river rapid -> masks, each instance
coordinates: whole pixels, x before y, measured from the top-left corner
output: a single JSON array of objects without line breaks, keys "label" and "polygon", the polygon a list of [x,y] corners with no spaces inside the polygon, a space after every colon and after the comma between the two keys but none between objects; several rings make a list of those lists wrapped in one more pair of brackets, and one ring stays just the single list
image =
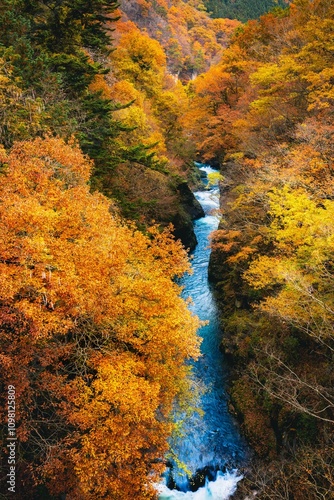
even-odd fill
[{"label": "river rapid", "polygon": [[[201,204],[206,215],[195,222],[195,231],[198,242],[192,260],[193,274],[184,276],[181,283],[184,288],[183,296],[192,298],[191,310],[202,320],[210,322],[199,330],[199,334],[203,339],[201,347],[202,356],[193,365],[195,383],[206,388],[201,398],[201,406],[204,411],[204,415],[196,413],[184,423],[183,436],[171,444],[171,448],[191,473],[191,478],[176,463],[172,463],[165,476],[164,482],[158,486],[159,500],[226,500],[236,491],[238,482],[243,477],[238,471],[247,461],[247,447],[239,431],[237,423],[228,411],[226,388],[228,373],[224,357],[219,348],[222,334],[219,323],[219,314],[208,279],[208,266],[210,255],[209,236],[218,226],[219,218],[216,212],[219,207],[219,190],[216,184],[209,189],[196,192],[195,195]],[[199,165],[200,169],[207,174],[218,172],[207,166]]]}]

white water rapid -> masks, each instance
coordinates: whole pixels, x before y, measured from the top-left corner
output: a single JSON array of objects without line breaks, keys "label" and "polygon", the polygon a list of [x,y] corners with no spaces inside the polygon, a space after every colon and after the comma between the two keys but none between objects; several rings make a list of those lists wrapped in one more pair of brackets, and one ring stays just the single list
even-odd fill
[{"label": "white water rapid", "polygon": [[242,476],[236,471],[224,473],[218,471],[216,481],[210,481],[206,478],[205,486],[200,488],[194,492],[189,491],[187,492],[182,492],[175,490],[171,490],[165,485],[158,485],[159,496],[159,500],[227,500],[236,490],[238,481],[242,480]]}]

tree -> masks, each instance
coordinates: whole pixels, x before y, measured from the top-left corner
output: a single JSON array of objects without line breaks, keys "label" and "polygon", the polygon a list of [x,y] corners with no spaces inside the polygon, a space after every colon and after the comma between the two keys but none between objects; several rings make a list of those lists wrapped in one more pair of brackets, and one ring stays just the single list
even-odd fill
[{"label": "tree", "polygon": [[67,0],[56,1],[52,0],[22,0],[22,9],[27,15],[31,22],[33,37],[36,44],[41,46],[54,53],[73,53],[84,47],[104,52],[108,52],[110,48],[110,38],[108,32],[110,29],[107,22],[116,20],[111,17],[117,6],[116,0],[95,0],[91,1],[83,0],[76,0],[72,3]]},{"label": "tree", "polygon": [[127,32],[122,36],[118,45],[118,50],[111,56],[115,66],[114,70],[116,75],[120,79],[124,79],[136,85],[138,89],[144,91],[149,98],[156,93],[162,87],[162,79],[166,66],[166,57],[164,52],[159,43],[137,29]]},{"label": "tree", "polygon": [[282,290],[272,297],[266,298],[263,308],[291,323],[331,350],[333,335],[332,323],[333,307],[331,296],[331,291],[333,278],[331,268],[333,240],[333,202],[329,200],[322,201],[320,206],[303,192],[290,191],[287,186],[281,190],[275,190],[270,194],[271,208],[270,212],[272,217],[271,229],[277,252],[273,257],[263,256],[253,262],[244,276],[254,288],[261,288],[278,284],[283,284]]},{"label": "tree", "polygon": [[[15,384],[17,394],[18,480],[25,480],[35,499],[41,490],[52,495],[68,494],[73,498],[95,498],[105,495],[126,500],[133,494],[141,498],[154,498],[155,494],[149,483],[162,471],[167,438],[173,430],[171,411],[175,400],[189,396],[189,369],[184,360],[198,356],[198,341],[195,335],[198,323],[180,296],[180,289],[173,279],[189,269],[186,253],[166,228],[163,232],[154,227],[145,235],[121,221],[113,204],[99,193],[90,194],[88,183],[92,165],[74,143],[67,145],[60,139],[49,138],[16,144],[8,154],[1,150],[3,167],[1,188],[0,261],[1,384]],[[2,404],[3,423],[6,407]]]}]

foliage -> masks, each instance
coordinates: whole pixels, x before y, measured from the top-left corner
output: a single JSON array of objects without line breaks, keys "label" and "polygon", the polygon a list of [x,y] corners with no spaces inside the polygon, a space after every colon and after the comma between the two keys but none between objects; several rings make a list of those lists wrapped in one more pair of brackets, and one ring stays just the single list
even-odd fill
[{"label": "foliage", "polygon": [[[95,161],[91,183],[92,190],[97,189],[112,197],[117,197],[124,215],[138,221],[142,228],[153,219],[166,224],[178,216],[181,206],[176,182],[170,179],[174,176],[186,176],[190,168],[181,166],[192,157],[193,149],[181,131],[180,118],[188,102],[183,86],[166,77],[166,57],[160,44],[135,28],[129,29],[119,37],[123,24],[117,23],[117,51],[113,52],[109,36],[117,18],[115,2],[79,2],[70,5],[66,2],[26,2],[22,0],[5,2],[0,13],[4,22],[1,37],[0,91],[2,95],[0,141],[7,149],[17,140],[24,140],[38,136],[57,135],[68,141],[75,136],[85,154]],[[159,198],[149,191],[144,192],[140,174],[153,185],[159,179]],[[132,169],[137,172],[130,190],[121,180]],[[158,198],[164,200],[159,208]],[[174,206],[166,206],[171,199]],[[138,194],[133,197],[131,191]]]},{"label": "foliage", "polygon": [[[195,157],[221,167],[220,188],[224,198],[220,227],[212,236],[211,274],[223,306],[224,348],[235,364],[231,394],[236,413],[243,421],[243,429],[262,461],[244,483],[266,498],[324,498],[333,487],[332,463],[333,377],[331,367],[333,347],[333,14],[332,2],[299,0],[243,25],[229,19],[210,19],[202,1],[130,0],[117,7],[115,1],[4,0],[0,6],[0,119],[1,165],[0,311],[2,384],[16,383],[18,398],[18,477],[32,490],[32,498],[67,495],[72,498],[155,498],[150,484],[163,468],[162,458],[174,425],[170,418],[173,403],[189,397],[189,370],[184,361],[198,356],[197,321],[189,312],[174,278],[189,270],[185,252],[171,235],[170,220],[185,227],[191,223],[182,205],[180,185],[191,172],[190,159]],[[120,213],[136,224],[122,221]]]},{"label": "foliage", "polygon": [[282,7],[287,6],[285,0],[253,0],[249,1],[241,0],[205,0],[205,5],[208,11],[216,18],[224,18],[237,19],[243,22],[245,22],[250,19],[256,19],[270,10],[278,7],[278,6]]},{"label": "foliage", "polygon": [[125,19],[130,19],[141,31],[146,30],[150,37],[158,41],[164,49],[167,57],[167,66],[169,71],[183,81],[188,81],[195,75],[209,68],[213,62],[217,62],[233,31],[240,23],[235,20],[220,19],[214,20],[209,17],[202,1],[185,1],[147,0],[139,2],[138,0],[120,1],[121,11]]},{"label": "foliage", "polygon": [[[256,465],[245,484],[258,491],[261,498],[328,498],[333,487],[333,478],[329,472],[333,462],[333,446],[328,444],[334,421],[333,378],[330,367],[333,351],[333,168],[333,127],[332,123],[333,103],[331,83],[333,4],[320,0],[315,2],[295,1],[286,12],[277,10],[255,21],[250,21],[236,32],[220,63],[194,81],[191,106],[184,122],[196,141],[200,158],[221,164],[222,216],[220,227],[213,235],[210,276],[214,279],[222,306],[222,323],[226,332],[223,341],[224,349],[233,361],[235,380],[231,388],[232,399],[246,434],[263,462]],[[301,484],[298,479],[306,470],[309,478]],[[320,460],[320,449],[327,450]],[[203,128],[204,119],[210,126]]]},{"label": "foliage", "polygon": [[[41,482],[52,495],[69,495],[73,498],[98,498],[106,496],[128,499],[134,494],[141,498],[153,498],[155,494],[147,480],[149,474],[152,481],[163,467],[161,460],[166,449],[166,440],[173,428],[170,417],[173,401],[189,391],[188,368],[183,361],[198,356],[198,341],[195,335],[198,324],[179,295],[181,290],[172,279],[190,269],[184,249],[172,237],[169,230],[162,231],[154,227],[145,235],[121,222],[114,206],[100,193],[90,194],[88,182],[92,166],[75,144],[67,145],[61,140],[49,138],[16,144],[9,153],[1,152],[1,161],[5,165],[1,185],[1,346],[2,384],[16,386],[19,479],[28,481],[31,492]],[[6,406],[2,403],[2,422]]]},{"label": "foliage", "polygon": [[35,1],[27,0],[21,0],[22,10],[27,16],[30,21],[34,42],[39,46],[45,47],[48,51],[56,53],[74,53],[82,47],[90,48],[95,50],[108,51],[109,39],[107,22],[112,19],[111,15],[115,10],[117,6],[116,0],[95,0],[91,1],[83,0],[77,0],[73,2],[66,0],[57,1],[49,0],[39,0]]}]

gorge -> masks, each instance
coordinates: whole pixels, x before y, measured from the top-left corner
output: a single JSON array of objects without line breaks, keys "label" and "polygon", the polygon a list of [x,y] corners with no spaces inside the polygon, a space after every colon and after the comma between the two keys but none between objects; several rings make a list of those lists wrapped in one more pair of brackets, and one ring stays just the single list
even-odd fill
[{"label": "gorge", "polygon": [[[334,341],[334,181],[334,0],[226,0],[224,4],[238,8],[238,19],[214,18],[218,0],[3,0],[0,4],[0,421],[1,447],[6,461],[0,476],[0,491],[6,491],[8,418],[7,388],[15,385],[17,437],[17,500],[58,500],[67,499],[157,500],[156,485],[168,460],[170,467],[160,494],[173,499],[217,499],[231,494],[243,500],[255,494],[258,500],[332,500],[334,488],[334,376],[333,363]],[[216,188],[201,190],[193,159],[220,169],[221,220],[209,211],[217,207]],[[199,410],[180,428],[185,415],[175,418],[176,411],[192,412],[195,391],[202,393],[203,416]],[[227,360],[229,365],[228,405],[240,423],[240,430],[252,451],[252,460],[226,405]],[[275,9],[253,20],[252,4],[264,9],[275,2]],[[187,276],[190,265],[187,249],[193,251],[194,275]],[[195,191],[206,212],[205,218],[191,191]],[[209,281],[214,287],[214,300],[206,278],[209,257]],[[181,462],[191,471],[187,480]],[[212,230],[211,255],[207,237]],[[200,328],[198,316],[209,324]],[[193,297],[192,312],[187,297]]]}]

